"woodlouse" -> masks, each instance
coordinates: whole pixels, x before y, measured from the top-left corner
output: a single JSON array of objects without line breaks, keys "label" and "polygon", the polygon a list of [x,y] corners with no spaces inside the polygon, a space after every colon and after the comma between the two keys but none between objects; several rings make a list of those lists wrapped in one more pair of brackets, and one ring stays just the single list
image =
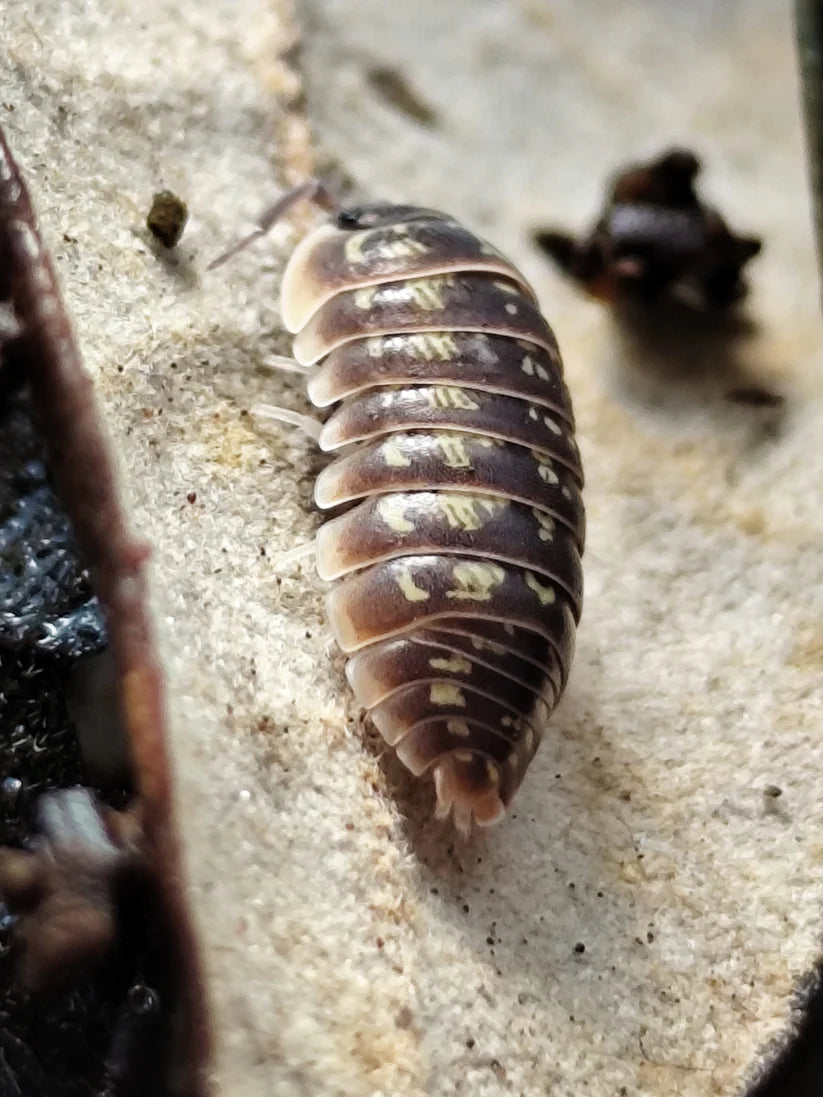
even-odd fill
[{"label": "woodlouse", "polygon": [[[340,211],[298,243],[283,275],[281,306],[297,366],[307,374],[309,399],[329,417],[312,431],[322,449],[336,456],[316,480],[315,501],[323,511],[340,511],[322,526],[316,539],[316,564],[321,579],[340,581],[328,597],[328,616],[339,645],[348,654],[347,675],[357,699],[406,766],[416,775],[432,770],[441,817],[452,812],[460,828],[502,819],[539,744],[543,726],[566,685],[582,603],[583,473],[574,435],[574,419],[556,341],[523,275],[492,247],[445,213],[409,206],[375,204]],[[277,408],[257,408],[257,414],[296,423],[304,418]]]}]

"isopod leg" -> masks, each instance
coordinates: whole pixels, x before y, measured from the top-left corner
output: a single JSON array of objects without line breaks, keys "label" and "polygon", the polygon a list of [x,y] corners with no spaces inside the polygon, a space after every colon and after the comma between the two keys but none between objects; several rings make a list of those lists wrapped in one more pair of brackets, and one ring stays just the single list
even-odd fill
[{"label": "isopod leg", "polygon": [[501,821],[505,814],[506,808],[500,795],[498,770],[484,755],[468,751],[461,751],[448,754],[439,761],[434,770],[434,781],[437,800],[436,817],[447,818],[453,811],[455,824],[458,830],[466,836],[471,832],[472,818],[478,826],[490,826]]},{"label": "isopod leg", "polygon": [[298,428],[314,441],[318,441],[323,424],[312,417],[292,410],[274,405],[256,405],[250,409],[252,416],[259,419],[289,424]]},{"label": "isopod leg", "polygon": [[268,355],[261,363],[262,367],[274,371],[278,371],[294,373],[304,376],[308,376],[311,372],[311,368],[303,366],[291,357],[278,355]]}]

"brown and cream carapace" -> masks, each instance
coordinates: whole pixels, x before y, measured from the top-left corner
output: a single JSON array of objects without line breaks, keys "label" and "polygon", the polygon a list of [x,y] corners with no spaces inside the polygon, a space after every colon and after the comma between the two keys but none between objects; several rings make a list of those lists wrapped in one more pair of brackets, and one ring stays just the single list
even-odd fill
[{"label": "brown and cream carapace", "polygon": [[574,438],[574,419],[556,341],[522,275],[492,247],[443,213],[406,206],[372,205],[344,211],[308,235],[295,250],[282,279],[282,318],[294,338],[294,357],[308,371],[308,394],[315,407],[331,411],[319,432],[320,448],[338,455],[316,480],[316,504],[340,512],[323,525],[317,539],[317,568],[322,579],[340,581],[329,595],[329,618],[339,644],[350,656],[346,670],[356,698],[412,773],[433,772],[440,815],[453,813],[458,827],[491,824],[504,817],[567,681],[581,608],[584,529],[581,462]]}]

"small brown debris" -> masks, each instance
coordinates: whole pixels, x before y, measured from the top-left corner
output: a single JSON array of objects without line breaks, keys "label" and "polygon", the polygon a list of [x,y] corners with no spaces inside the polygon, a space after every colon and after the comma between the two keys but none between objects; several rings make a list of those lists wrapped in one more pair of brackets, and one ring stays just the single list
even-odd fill
[{"label": "small brown debris", "polygon": [[404,1006],[400,1010],[395,1018],[395,1024],[398,1029],[408,1029],[412,1027],[413,1021],[413,1015],[411,1011],[408,1007]]},{"label": "small brown debris", "polygon": [[186,499],[189,504],[195,504],[197,497],[196,492],[192,491],[187,493]]},{"label": "small brown debris", "polygon": [[426,102],[410,84],[405,76],[393,67],[376,65],[367,71],[367,80],[371,87],[387,103],[419,124],[428,128],[434,128],[438,121],[438,115],[432,106]]},{"label": "small brown debris", "polygon": [[579,955],[585,954],[585,944],[581,942],[577,942],[574,946],[574,952]]},{"label": "small brown debris", "polygon": [[506,1071],[500,1061],[494,1058],[489,1061],[489,1067],[490,1069],[500,1081],[506,1080],[507,1075]]},{"label": "small brown debris", "polygon": [[181,238],[188,219],[188,210],[186,204],[170,190],[164,190],[154,194],[151,207],[146,220],[146,226],[155,238],[166,248],[174,248]]}]

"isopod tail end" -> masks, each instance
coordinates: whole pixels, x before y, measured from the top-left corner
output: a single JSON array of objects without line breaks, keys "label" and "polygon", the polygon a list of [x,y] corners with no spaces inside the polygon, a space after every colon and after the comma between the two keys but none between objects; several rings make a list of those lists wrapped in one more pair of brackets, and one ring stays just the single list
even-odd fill
[{"label": "isopod tail end", "polygon": [[447,754],[436,766],[433,774],[437,799],[436,817],[443,819],[453,813],[455,826],[463,835],[468,836],[472,828],[472,822],[481,827],[491,826],[501,821],[507,812],[500,795],[500,775],[497,766],[483,755],[463,750]]}]

